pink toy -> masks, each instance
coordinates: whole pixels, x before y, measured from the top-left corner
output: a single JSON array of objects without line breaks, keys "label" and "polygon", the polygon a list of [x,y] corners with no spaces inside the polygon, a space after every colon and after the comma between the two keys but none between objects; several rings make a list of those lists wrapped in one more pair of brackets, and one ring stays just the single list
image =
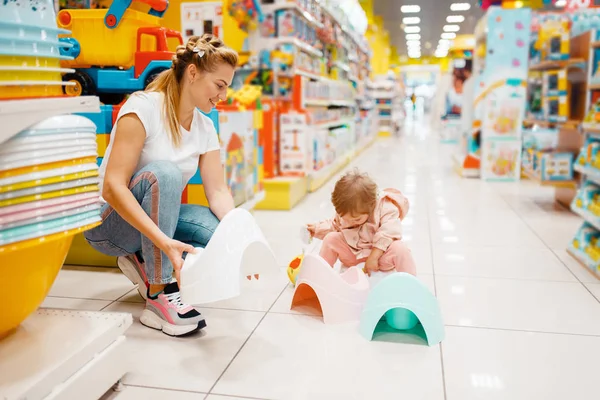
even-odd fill
[{"label": "pink toy", "polygon": [[341,274],[336,271],[320,256],[312,254],[306,254],[303,259],[302,266],[296,280],[296,287],[291,305],[291,309],[302,304],[318,303],[322,312],[324,323],[341,323],[359,321],[363,307],[368,296],[370,287],[368,279],[361,269],[353,267]]}]

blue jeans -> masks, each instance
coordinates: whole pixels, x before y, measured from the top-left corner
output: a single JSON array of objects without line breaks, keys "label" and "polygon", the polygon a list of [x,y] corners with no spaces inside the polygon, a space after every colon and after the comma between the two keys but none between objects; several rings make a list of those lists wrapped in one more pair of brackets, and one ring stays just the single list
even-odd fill
[{"label": "blue jeans", "polygon": [[[206,207],[181,203],[181,196],[183,189],[182,174],[178,167],[170,162],[161,161],[148,164],[134,175],[130,181],[129,188],[144,210],[167,236],[195,247],[205,247],[212,236],[219,222],[218,218]],[[109,205],[105,204],[102,209],[102,225],[85,232],[85,238],[94,249],[109,256],[125,256],[140,252],[145,263],[146,274],[150,284],[166,284],[172,281],[173,268],[169,258],[147,238],[127,222]]]}]

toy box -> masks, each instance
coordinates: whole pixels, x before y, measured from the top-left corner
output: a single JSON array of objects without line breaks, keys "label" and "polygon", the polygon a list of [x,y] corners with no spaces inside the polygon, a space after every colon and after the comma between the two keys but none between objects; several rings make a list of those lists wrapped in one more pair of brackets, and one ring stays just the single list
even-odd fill
[{"label": "toy box", "polygon": [[570,27],[571,23],[568,14],[559,14],[549,13],[539,17],[540,21],[537,46],[541,53],[541,60],[567,60],[570,56]]},{"label": "toy box", "polygon": [[511,181],[520,179],[520,169],[521,141],[488,141],[483,143],[482,150],[486,156],[482,157],[482,177],[487,180],[494,181]]},{"label": "toy box", "polygon": [[219,112],[219,137],[221,145],[222,159],[225,159],[225,167],[226,179],[234,200],[235,205],[238,206],[251,198],[254,191],[254,186],[257,164],[253,152],[255,141],[256,131],[254,127],[254,114],[251,110],[242,112]]},{"label": "toy box", "polygon": [[297,17],[295,14],[295,12],[289,9],[282,9],[276,11],[276,18],[277,36],[282,37],[291,37],[297,35],[295,34],[297,27]]},{"label": "toy box", "polygon": [[568,181],[573,179],[573,154],[566,152],[549,152],[551,153],[538,152],[538,163],[536,173],[542,181]]},{"label": "toy box", "polygon": [[327,129],[321,128],[314,131],[313,139],[312,160],[312,170],[317,171],[327,165],[327,154],[328,138],[329,130]]},{"label": "toy box", "polygon": [[581,251],[585,251],[590,245],[595,246],[599,237],[600,237],[600,233],[592,227],[586,223],[580,229],[572,240],[572,244],[574,248]]},{"label": "toy box", "polygon": [[274,12],[264,13],[264,18],[259,27],[260,33],[262,37],[275,37],[277,32],[276,20],[276,16]]},{"label": "toy box", "polygon": [[556,96],[549,96],[543,97],[543,106],[544,116],[546,120],[553,122],[566,122],[569,117],[569,103],[568,94]]},{"label": "toy box", "polygon": [[309,157],[309,152],[306,128],[307,128],[307,115],[298,113],[287,113],[280,116],[280,171],[282,176],[303,176],[306,174]]},{"label": "toy box", "polygon": [[544,72],[543,77],[543,83],[542,96],[557,96],[566,95],[568,89],[567,72],[564,68],[560,70],[556,70],[548,71]]},{"label": "toy box", "polygon": [[[600,196],[600,187],[593,183],[588,181],[583,183],[575,198],[573,202],[574,207],[581,209],[595,209],[595,211],[598,211],[598,196]],[[596,214],[596,212],[592,211]]]}]

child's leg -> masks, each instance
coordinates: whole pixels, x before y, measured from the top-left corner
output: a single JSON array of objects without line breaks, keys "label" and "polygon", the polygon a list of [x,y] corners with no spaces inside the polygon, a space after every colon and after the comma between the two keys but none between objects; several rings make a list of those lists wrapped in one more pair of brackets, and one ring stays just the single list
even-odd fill
[{"label": "child's leg", "polygon": [[380,270],[384,272],[394,270],[398,272],[405,272],[416,276],[416,266],[411,251],[403,242],[397,240],[392,243],[388,249],[380,259],[379,264]]},{"label": "child's leg", "polygon": [[320,252],[320,256],[326,260],[332,267],[338,259],[346,266],[353,266],[357,264],[357,260],[350,247],[346,242],[342,233],[338,232],[330,232],[325,237]]}]

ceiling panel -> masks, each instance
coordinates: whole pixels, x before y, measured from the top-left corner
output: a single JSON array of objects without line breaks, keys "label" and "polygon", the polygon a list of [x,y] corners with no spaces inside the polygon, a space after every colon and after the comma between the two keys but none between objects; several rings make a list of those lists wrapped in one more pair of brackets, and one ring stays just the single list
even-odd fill
[{"label": "ceiling panel", "polygon": [[[374,10],[375,14],[383,17],[384,21],[384,27],[389,31],[391,44],[397,47],[399,55],[407,55],[406,40],[402,25],[402,21],[403,17],[418,16],[420,20],[419,26],[421,30],[419,34],[421,35],[421,52],[423,56],[433,55],[436,47],[443,31],[443,26],[447,24],[446,19],[449,15],[462,15],[466,18],[463,22],[456,24],[460,26],[458,34],[473,34],[476,23],[484,13],[476,4],[476,1],[444,0],[374,0]],[[467,2],[472,5],[469,11],[454,12],[450,10],[450,5],[457,2]],[[401,11],[401,5],[418,5],[422,8],[419,13],[403,14]]]}]

